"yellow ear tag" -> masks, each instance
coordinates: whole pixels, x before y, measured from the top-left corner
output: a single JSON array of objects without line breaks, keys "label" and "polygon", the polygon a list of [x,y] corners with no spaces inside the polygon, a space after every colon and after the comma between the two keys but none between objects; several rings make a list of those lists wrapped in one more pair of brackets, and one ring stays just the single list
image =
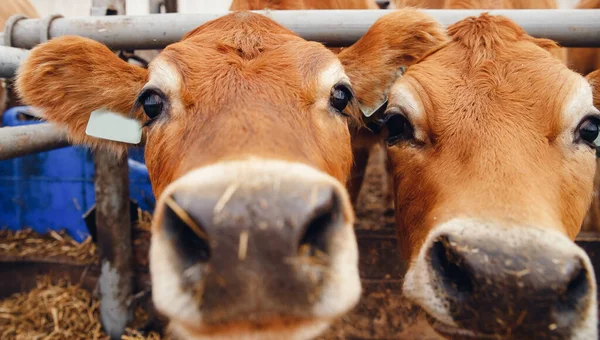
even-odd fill
[{"label": "yellow ear tag", "polygon": [[116,113],[102,109],[91,112],[86,129],[86,134],[93,137],[132,144],[139,144],[142,136],[142,125],[135,119],[129,118],[117,113]]}]

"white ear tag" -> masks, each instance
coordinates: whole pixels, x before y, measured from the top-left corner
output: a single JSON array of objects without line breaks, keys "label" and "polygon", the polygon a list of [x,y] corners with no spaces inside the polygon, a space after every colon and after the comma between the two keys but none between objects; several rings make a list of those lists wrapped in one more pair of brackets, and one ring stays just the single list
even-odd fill
[{"label": "white ear tag", "polygon": [[91,112],[86,129],[86,134],[93,137],[132,144],[139,144],[142,136],[142,125],[135,119],[129,118],[119,114],[102,109]]}]

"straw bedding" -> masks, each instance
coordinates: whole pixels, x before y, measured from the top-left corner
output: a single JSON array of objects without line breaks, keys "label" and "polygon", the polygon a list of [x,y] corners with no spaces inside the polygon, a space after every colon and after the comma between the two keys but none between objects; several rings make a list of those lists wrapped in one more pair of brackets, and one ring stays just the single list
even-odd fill
[{"label": "straw bedding", "polygon": [[6,230],[0,230],[0,256],[23,257],[35,256],[36,257],[65,257],[78,262],[86,264],[97,261],[97,256],[96,247],[90,237],[80,244],[71,239],[64,231],[59,232],[51,231],[45,235],[41,235],[29,229],[16,231]]},{"label": "straw bedding", "polygon": [[[43,278],[38,281],[37,287],[26,293],[19,293],[0,301],[0,339],[28,340],[32,339],[47,340],[98,339],[110,339],[102,330],[99,320],[99,302],[90,292],[64,281],[54,284],[47,278]],[[157,333],[151,332],[145,337],[140,333],[132,329],[127,329],[126,335],[122,336],[123,340],[157,340],[161,337]],[[142,322],[147,317],[141,308],[136,311],[134,324]]]},{"label": "straw bedding", "polygon": [[[86,290],[65,280],[52,283],[49,277],[39,277],[36,288],[28,292],[15,294],[0,301],[0,339],[37,340],[110,339],[102,330],[99,318],[99,302],[93,294]],[[8,259],[23,258],[60,258],[82,264],[97,263],[99,259],[96,245],[92,241],[91,237],[81,243],[77,243],[64,232],[51,231],[47,234],[42,235],[29,229],[20,231],[0,230],[0,256]],[[152,214],[139,209],[138,220],[133,229],[136,270],[147,271],[147,248]],[[154,331],[144,335],[136,329],[145,324],[149,317],[144,308],[136,308],[134,320],[122,338],[124,340],[158,340],[162,337]]]}]

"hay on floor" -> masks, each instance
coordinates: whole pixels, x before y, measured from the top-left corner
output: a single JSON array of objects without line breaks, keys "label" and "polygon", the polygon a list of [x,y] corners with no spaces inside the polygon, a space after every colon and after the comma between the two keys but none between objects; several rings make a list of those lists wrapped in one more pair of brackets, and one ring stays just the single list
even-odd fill
[{"label": "hay on floor", "polygon": [[[36,288],[28,292],[15,294],[10,297],[0,301],[0,339],[30,340],[28,339],[49,340],[95,339],[110,339],[103,331],[99,319],[99,301],[94,298],[91,293],[77,286],[64,281],[55,284],[51,283],[49,278],[45,277],[39,280]],[[121,339],[128,340],[157,340],[161,339],[159,334],[152,332],[145,336],[139,332],[128,328],[126,333]],[[143,311],[136,311],[136,317],[143,317]]]},{"label": "hay on floor", "polygon": [[[49,258],[56,257],[68,258],[83,264],[98,262],[98,256],[97,247],[89,236],[82,244],[75,241],[64,231],[57,232],[52,230],[46,234],[40,234],[30,229],[16,231],[0,229],[0,256],[21,257]],[[138,208],[137,222],[133,226],[134,232],[150,233],[151,227],[152,215],[148,212]],[[137,238],[133,240],[135,246],[144,241]]]},{"label": "hay on floor", "polygon": [[38,257],[66,257],[81,263],[91,263],[97,261],[97,249],[90,236],[83,243],[78,243],[68,236],[65,231],[58,232],[52,231],[43,235],[36,232],[30,229],[16,231],[6,230],[0,230],[0,255],[19,257],[28,257],[33,256]]}]

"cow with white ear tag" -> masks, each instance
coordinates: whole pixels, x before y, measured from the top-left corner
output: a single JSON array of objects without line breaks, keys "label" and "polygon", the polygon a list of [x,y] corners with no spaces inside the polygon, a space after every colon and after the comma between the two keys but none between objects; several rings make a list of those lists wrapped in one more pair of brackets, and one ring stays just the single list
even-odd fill
[{"label": "cow with white ear tag", "polygon": [[145,159],[158,204],[153,218],[150,260],[154,304],[170,321],[170,330],[181,339],[308,339],[318,336],[329,324],[352,309],[361,296],[357,246],[353,229],[354,215],[347,190],[353,159],[350,126],[356,129],[361,109],[378,107],[392,81],[391,71],[411,62],[446,38],[441,28],[432,18],[413,10],[403,10],[382,17],[360,41],[337,56],[321,44],[307,41],[266,17],[246,11],[230,14],[205,24],[186,34],[181,41],[168,46],[145,69],[123,62],[104,45],[82,37],[60,37],[34,48],[18,72],[17,90],[25,102],[42,110],[48,120],[66,129],[73,142],[120,153],[146,135]]}]

